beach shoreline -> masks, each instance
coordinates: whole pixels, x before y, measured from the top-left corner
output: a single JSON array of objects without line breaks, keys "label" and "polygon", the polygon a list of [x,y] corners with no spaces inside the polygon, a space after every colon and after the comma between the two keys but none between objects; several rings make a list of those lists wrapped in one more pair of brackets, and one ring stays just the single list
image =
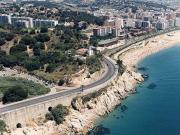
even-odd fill
[{"label": "beach shoreline", "polygon": [[[112,57],[114,60],[118,60],[118,59],[122,60],[123,64],[126,66],[127,70],[128,71],[132,72],[136,74],[140,74],[137,71],[137,67],[138,63],[148,56],[151,55],[152,55],[161,51],[172,47],[180,43],[180,38],[179,40],[180,34],[180,30],[177,31],[168,33],[157,36],[149,39],[144,42],[144,41],[136,43],[137,44],[139,44],[136,46],[130,47],[125,50],[119,52],[113,55]],[[133,83],[133,87],[134,89],[129,93],[133,92],[132,93],[136,92],[135,89],[138,83],[137,81],[137,83]],[[111,107],[114,109],[115,106]],[[139,46],[138,45],[140,44],[143,44]],[[125,96],[129,96],[129,94]],[[97,121],[97,119],[94,120]],[[141,79],[141,81],[140,84],[142,81]],[[118,105],[121,103],[117,104]]]},{"label": "beach shoreline", "polygon": [[137,84],[143,82],[143,78],[141,74],[136,72],[136,67],[139,62],[146,57],[153,54],[165,49],[172,47],[180,43],[180,39],[178,39],[180,36],[180,31],[176,31],[169,34],[164,34],[147,40],[146,39],[147,43],[140,47],[135,47],[131,48],[131,47],[124,52],[119,52],[112,57],[116,60],[121,59],[126,67],[126,69],[122,76],[118,76],[99,96],[91,100],[86,103],[82,103],[82,98],[78,97],[76,104],[75,104],[78,109],[77,111],[70,107],[70,115],[66,116],[66,120],[63,124],[57,125],[51,121],[47,122],[42,125],[38,125],[37,123],[32,127],[24,127],[20,129],[17,129],[11,132],[13,134],[6,134],[9,135],[25,135],[24,132],[27,135],[59,135],[69,133],[77,133],[84,134],[88,132],[93,127],[95,122],[101,117],[113,111],[115,107],[121,103],[129,94],[135,92],[135,87],[136,89]]},{"label": "beach shoreline", "polygon": [[[137,64],[146,57],[153,54],[165,49],[167,49],[176,45],[179,43],[180,43],[180,32],[178,29],[178,31],[167,33],[169,34],[163,34],[149,39],[145,41],[148,42],[148,43],[140,47],[137,46],[133,48],[130,47],[126,52],[122,52],[115,54],[113,58],[116,59],[114,60],[121,59],[123,61],[124,65],[128,66],[126,67],[132,67],[130,68],[136,67]],[[172,36],[169,36],[170,35]]]}]

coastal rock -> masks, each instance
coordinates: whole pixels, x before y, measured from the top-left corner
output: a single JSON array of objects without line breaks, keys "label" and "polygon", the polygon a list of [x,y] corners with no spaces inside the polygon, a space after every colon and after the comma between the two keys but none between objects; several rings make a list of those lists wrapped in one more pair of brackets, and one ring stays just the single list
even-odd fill
[{"label": "coastal rock", "polygon": [[[128,94],[132,93],[135,89],[134,88],[136,84],[142,82],[143,78],[140,73],[136,73],[133,71],[126,70],[123,74],[124,75],[120,76],[115,80],[114,80],[110,86],[100,92],[95,98],[91,97],[91,99],[86,102],[83,102],[83,98],[84,99],[88,97],[80,97],[76,98],[73,102],[74,107],[78,109],[75,109],[77,110],[71,109],[71,115],[67,117],[66,118],[66,122],[63,124],[58,126],[61,127],[62,125],[67,128],[66,132],[61,131],[65,134],[68,130],[75,134],[76,133],[82,134],[86,132],[90,128],[91,128],[94,121],[95,120],[101,116],[105,115],[112,111],[116,106],[117,105],[121,103],[121,100],[128,96]],[[68,129],[69,126],[72,129]]]},{"label": "coastal rock", "polygon": [[118,77],[107,87],[94,93],[79,97],[73,99],[72,103],[72,107],[70,107],[70,115],[66,116],[65,120],[63,124],[57,125],[54,122],[50,121],[40,125],[36,125],[32,127],[27,127],[13,131],[11,134],[4,134],[7,135],[62,135],[66,134],[70,135],[79,134],[85,134],[93,126],[93,122],[98,118],[107,114],[113,110],[117,105],[121,103],[122,100],[128,96],[128,94],[133,93],[135,85],[143,81],[143,77],[140,74],[130,70],[126,70],[122,75]]}]

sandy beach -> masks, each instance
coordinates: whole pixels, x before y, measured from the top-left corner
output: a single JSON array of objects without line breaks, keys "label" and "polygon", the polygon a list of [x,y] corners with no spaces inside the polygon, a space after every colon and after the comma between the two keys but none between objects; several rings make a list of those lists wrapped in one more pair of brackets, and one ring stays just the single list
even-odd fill
[{"label": "sandy beach", "polygon": [[115,54],[114,57],[116,59],[121,58],[119,59],[123,60],[124,65],[125,65],[130,68],[135,67],[138,62],[147,56],[160,51],[164,49],[169,48],[175,45],[177,45],[177,43],[180,43],[180,31],[175,31],[177,32],[172,32],[168,34],[164,34],[159,36],[157,36],[154,38],[152,38],[145,41],[148,41],[148,43],[142,47],[137,47],[129,50],[125,52],[120,55],[120,53]]},{"label": "sandy beach", "polygon": [[24,132],[27,135],[50,135],[54,134],[59,135],[68,133],[70,134],[77,133],[85,133],[88,129],[92,127],[93,123],[100,117],[106,114],[111,112],[119,104],[120,104],[123,99],[127,97],[130,93],[135,92],[135,88],[137,84],[143,81],[142,76],[138,73],[135,72],[134,67],[141,60],[147,56],[162,50],[173,46],[180,42],[180,31],[176,31],[171,33],[158,36],[147,40],[147,44],[144,44],[144,46],[132,48],[127,49],[124,53],[120,52],[114,55],[114,59],[120,58],[127,67],[128,67],[122,76],[118,76],[116,80],[113,81],[111,85],[107,87],[103,93],[97,97],[83,104],[81,98],[78,99],[76,105],[78,109],[77,111],[70,107],[70,115],[66,116],[66,121],[62,124],[58,125],[58,126],[53,123],[55,122],[50,122],[44,123],[40,125],[36,123],[33,127],[24,127],[21,129],[16,129],[15,131],[11,131],[11,133],[5,135],[25,135]]}]

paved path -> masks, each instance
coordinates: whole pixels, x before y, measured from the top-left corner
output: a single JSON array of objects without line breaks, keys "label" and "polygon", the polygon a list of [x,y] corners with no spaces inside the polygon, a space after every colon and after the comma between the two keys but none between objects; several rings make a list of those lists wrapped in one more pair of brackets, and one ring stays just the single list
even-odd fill
[{"label": "paved path", "polygon": [[[13,103],[6,105],[0,107],[0,114],[15,110],[15,109],[19,109],[24,107],[33,105],[49,101],[53,99],[54,99],[65,96],[75,93],[74,94],[81,92],[82,92],[82,87],[78,87],[80,88],[76,88],[60,92],[52,94],[49,94],[33,98],[21,101],[14,103]],[[107,82],[113,78],[113,76],[117,74],[118,70],[117,66],[114,64],[112,60],[108,58],[104,58],[104,62],[107,66],[108,67],[107,70],[108,70],[104,76],[100,79],[95,82],[92,83],[88,85],[83,86],[83,91],[85,91],[89,90],[93,88],[95,88],[102,85]]]}]

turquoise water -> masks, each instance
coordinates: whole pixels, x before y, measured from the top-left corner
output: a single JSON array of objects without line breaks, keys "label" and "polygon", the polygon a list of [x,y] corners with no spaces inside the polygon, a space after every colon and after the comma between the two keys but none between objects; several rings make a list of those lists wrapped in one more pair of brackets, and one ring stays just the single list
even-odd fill
[{"label": "turquoise water", "polygon": [[[137,87],[137,94],[132,95],[122,102],[122,106],[120,106],[106,117],[102,119],[99,123],[101,126],[99,133],[96,134],[101,135],[107,134],[114,135],[180,135],[180,45],[162,51],[147,57],[142,61],[138,65],[138,67],[144,67],[144,70],[139,71],[149,75],[149,77],[144,83]],[[92,134],[96,133],[91,133]]]}]

